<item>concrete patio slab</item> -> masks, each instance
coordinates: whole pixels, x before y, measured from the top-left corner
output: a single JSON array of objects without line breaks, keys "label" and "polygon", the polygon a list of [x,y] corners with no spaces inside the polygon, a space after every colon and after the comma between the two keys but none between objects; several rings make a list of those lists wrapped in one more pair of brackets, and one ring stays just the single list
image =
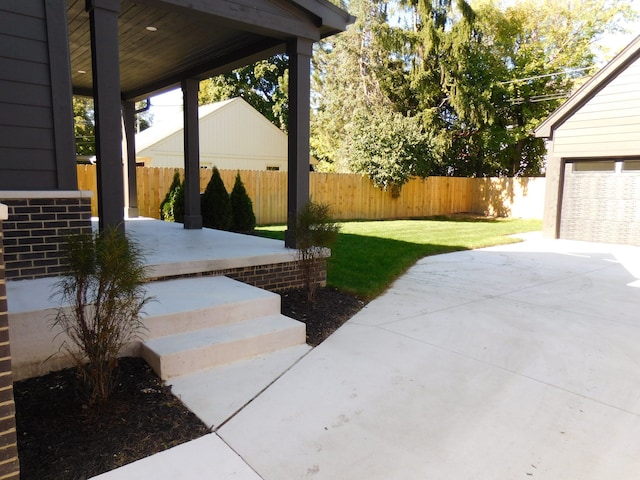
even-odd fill
[{"label": "concrete patio slab", "polygon": [[438,312],[428,316],[423,315],[385,325],[384,329],[407,335],[426,344],[441,348],[579,395],[585,396],[630,412],[640,415],[640,386],[636,372],[640,362],[640,350],[637,346],[639,327],[609,321],[600,317],[589,318],[578,314],[536,306],[503,298],[496,298],[473,303],[473,315],[469,315],[466,305]]},{"label": "concrete patio slab", "polygon": [[[528,479],[571,480],[631,479],[640,477],[640,291],[640,248],[598,244],[534,239],[519,244],[438,256],[421,260],[390,288],[320,345],[304,356],[211,435],[172,450],[171,457],[157,455],[97,478],[113,480],[140,478],[240,478],[268,480],[296,479],[403,480],[447,479],[464,480]],[[254,365],[255,371],[243,374],[230,369],[221,377],[201,375],[177,380],[173,390],[184,393],[185,401],[200,390],[209,393],[188,405],[198,414],[214,420],[239,404],[206,397],[227,390],[244,390],[233,382],[241,377],[263,383],[270,368]],[[185,469],[171,475],[173,467]]]},{"label": "concrete patio slab", "polygon": [[534,240],[519,244],[421,259],[403,278],[298,363],[217,432],[264,480],[347,478],[351,480],[495,479],[529,478],[566,479],[636,478],[640,473],[640,292],[634,285],[638,279],[635,266],[640,255],[640,248],[573,242]]},{"label": "concrete patio slab", "polygon": [[506,370],[402,336],[370,327],[347,325],[338,335],[312,353],[218,432],[265,479],[382,479],[421,480],[430,478],[477,479],[527,478],[531,475],[547,479],[571,478],[629,478],[640,470],[640,460],[637,456],[640,417]]},{"label": "concrete patio slab", "polygon": [[[142,218],[127,219],[127,231],[144,249],[150,277],[158,277],[182,275],[206,271],[212,271],[251,266],[258,264],[274,264],[295,260],[295,251],[284,247],[284,242],[260,237],[210,229],[206,228],[189,230],[184,228],[182,224]],[[166,248],[171,244],[176,248]]]},{"label": "concrete patio slab", "polygon": [[310,351],[311,347],[307,345],[300,345],[266,355],[262,355],[246,360],[223,366],[170,379],[167,383],[171,385],[173,393],[210,428],[216,429],[223,423],[256,397],[276,379],[289,369],[300,359]]},{"label": "concrete patio slab", "polygon": [[183,444],[160,453],[92,478],[99,480],[124,480],[143,479],[166,480],[260,480],[260,476],[255,472],[237,455],[233,453],[221,439],[213,434],[209,434],[196,440]]}]

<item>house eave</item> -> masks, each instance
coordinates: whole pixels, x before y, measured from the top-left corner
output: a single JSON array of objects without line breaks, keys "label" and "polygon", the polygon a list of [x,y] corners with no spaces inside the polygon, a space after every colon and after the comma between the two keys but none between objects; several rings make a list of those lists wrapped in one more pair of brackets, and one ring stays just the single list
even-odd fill
[{"label": "house eave", "polygon": [[553,131],[560,126],[578,110],[581,108],[610,82],[622,72],[632,63],[640,57],[640,36],[638,36],[607,64],[601,69],[588,81],[580,88],[562,105],[534,130],[534,135],[539,138],[544,138],[551,139],[553,135]]}]

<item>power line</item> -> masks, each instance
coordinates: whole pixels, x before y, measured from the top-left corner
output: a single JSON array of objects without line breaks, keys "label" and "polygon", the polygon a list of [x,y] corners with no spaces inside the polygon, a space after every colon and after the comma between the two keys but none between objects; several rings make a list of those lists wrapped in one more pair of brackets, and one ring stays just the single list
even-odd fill
[{"label": "power line", "polygon": [[562,75],[566,75],[570,73],[589,70],[596,68],[598,68],[597,66],[593,65],[594,66],[573,69],[564,71],[547,74],[543,74],[524,78],[500,82],[497,82],[497,85],[503,85],[522,82],[548,77]]},{"label": "power line", "polygon": [[558,99],[567,98],[570,96],[571,92],[560,92],[556,93],[548,94],[533,96],[528,99],[521,97],[516,98],[509,100],[512,105],[521,104],[526,102],[531,103],[536,103],[545,101],[549,101]]}]

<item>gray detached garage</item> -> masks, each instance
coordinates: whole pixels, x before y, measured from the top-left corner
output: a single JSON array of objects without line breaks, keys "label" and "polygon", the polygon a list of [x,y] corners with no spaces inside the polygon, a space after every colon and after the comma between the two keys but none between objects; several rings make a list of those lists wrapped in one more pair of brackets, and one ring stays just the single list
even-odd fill
[{"label": "gray detached garage", "polygon": [[547,138],[547,178],[543,231],[546,237],[640,245],[640,37],[638,37],[586,83],[534,131],[537,137]]}]

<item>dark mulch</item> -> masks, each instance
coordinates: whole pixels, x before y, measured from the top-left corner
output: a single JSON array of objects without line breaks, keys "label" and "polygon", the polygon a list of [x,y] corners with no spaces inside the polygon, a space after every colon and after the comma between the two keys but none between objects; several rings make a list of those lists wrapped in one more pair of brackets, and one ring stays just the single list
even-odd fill
[{"label": "dark mulch", "polygon": [[[91,477],[204,435],[208,432],[206,426],[180,402],[160,380],[142,359],[124,358],[119,361],[117,384],[109,403],[88,407],[84,404],[74,370],[70,369],[14,383],[21,480],[79,480]],[[318,289],[315,304],[308,304],[305,292],[294,290],[282,294],[282,313],[307,323],[307,340],[310,345],[317,345],[364,306],[365,302],[331,288]]]},{"label": "dark mulch", "polygon": [[118,368],[119,380],[110,400],[105,404],[85,407],[74,370],[70,369],[14,383],[19,456],[22,480],[69,479],[78,480],[88,478],[206,434],[208,430],[202,422],[182,405],[161,382],[144,360],[135,358],[122,358]]},{"label": "dark mulch", "polygon": [[327,287],[317,289],[315,301],[311,303],[307,301],[307,294],[305,290],[290,290],[281,294],[281,309],[283,314],[305,323],[307,332],[307,343],[315,347],[319,344],[356,313],[363,308],[366,302],[356,297],[345,294],[335,289]]}]

